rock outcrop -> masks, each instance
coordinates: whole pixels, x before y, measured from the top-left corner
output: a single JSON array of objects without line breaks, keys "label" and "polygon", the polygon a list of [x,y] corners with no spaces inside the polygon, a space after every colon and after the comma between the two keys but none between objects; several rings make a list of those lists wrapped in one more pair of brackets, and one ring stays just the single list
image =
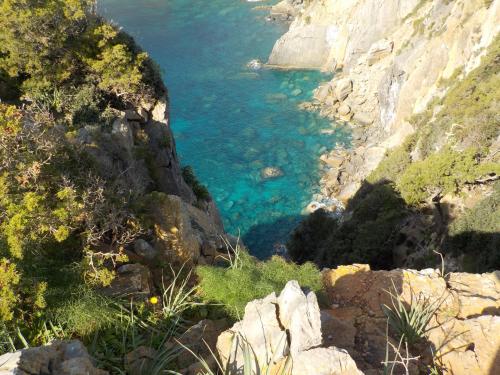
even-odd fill
[{"label": "rock outcrop", "polygon": [[115,182],[116,188],[128,191],[142,215],[142,220],[150,226],[143,229],[143,234],[128,248],[129,256],[142,263],[153,264],[159,260],[171,263],[198,262],[206,264],[212,262],[217,251],[223,248],[221,237],[224,233],[222,221],[214,202],[210,197],[201,199],[195,196],[192,188],[184,180],[169,122],[168,101],[165,95],[153,102],[143,102],[139,107],[119,112],[110,129],[100,126],[86,126],[80,129],[75,138],[76,143],[87,150],[102,173]]},{"label": "rock outcrop", "polygon": [[324,195],[345,200],[353,196],[362,181],[381,161],[386,151],[401,144],[407,136],[415,131],[408,120],[413,114],[423,111],[433,98],[442,96],[447,86],[441,84],[459,71],[466,74],[479,65],[481,57],[500,30],[500,1],[466,0],[449,1],[443,0],[410,0],[402,2],[398,0],[344,0],[334,1],[312,0],[296,7],[295,18],[286,34],[277,41],[269,58],[270,65],[288,68],[316,68],[334,72],[336,68],[343,68],[331,81],[319,87],[315,95],[315,103],[303,107],[318,110],[324,116],[352,123],[355,128],[354,148],[344,156],[344,170],[356,170],[356,174],[344,173],[343,178],[326,178],[322,185]]},{"label": "rock outcrop", "polygon": [[264,368],[283,369],[291,365],[291,375],[348,375],[361,374],[347,352],[335,347],[322,347],[321,316],[316,296],[313,292],[304,293],[296,281],[289,281],[279,296],[273,293],[262,299],[253,301],[247,304],[243,320],[237,323],[231,328],[220,335],[217,342],[217,349],[223,364],[227,365],[231,374],[240,374],[244,365],[244,355],[245,347],[250,348],[254,356],[253,367],[254,373],[260,373]]},{"label": "rock outcrop", "polygon": [[56,341],[49,345],[21,350],[13,353],[8,353],[0,356],[0,375],[109,375],[107,371],[101,370],[96,368],[84,345],[79,340],[73,340],[69,341]]},{"label": "rock outcrop", "polygon": [[[410,270],[372,271],[368,265],[340,266],[335,269],[322,271],[330,308],[322,311],[324,324],[323,334],[327,336],[329,345],[342,345],[353,357],[360,369],[368,373],[377,373],[386,355],[386,338],[387,320],[382,305],[393,306],[389,292],[402,301],[406,308],[415,303],[427,301],[435,306],[435,311],[426,331],[427,343],[421,343],[419,348],[411,348],[413,356],[419,356],[419,366],[424,367],[432,363],[432,357],[446,369],[447,373],[458,375],[478,374],[490,375],[500,373],[500,272],[481,274],[452,273],[443,278],[439,272],[431,269],[419,271]],[[397,341],[396,334],[390,330],[390,335]]]}]

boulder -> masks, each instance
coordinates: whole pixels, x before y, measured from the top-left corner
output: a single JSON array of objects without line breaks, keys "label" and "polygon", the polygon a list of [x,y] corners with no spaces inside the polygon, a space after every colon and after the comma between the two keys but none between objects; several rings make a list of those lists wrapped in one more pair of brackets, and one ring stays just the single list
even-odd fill
[{"label": "boulder", "polygon": [[79,340],[72,340],[70,341],[54,341],[50,345],[25,349],[12,353],[8,353],[0,356],[0,375],[108,375],[109,373],[94,366],[93,361],[84,345]]},{"label": "boulder", "polygon": [[315,348],[301,352],[296,356],[294,357],[292,371],[292,375],[362,375],[363,373],[359,371],[355,362],[346,351],[335,347],[330,347],[328,348]]},{"label": "boulder", "polygon": [[344,101],[353,90],[353,87],[352,80],[348,78],[345,78],[335,81],[334,91],[336,98],[340,101]]},{"label": "boulder", "polygon": [[351,109],[350,106],[345,103],[342,103],[338,109],[338,114],[342,116],[346,116],[350,114],[351,113]]},{"label": "boulder", "polygon": [[127,264],[120,266],[117,270],[117,274],[109,287],[104,288],[103,292],[108,295],[125,297],[136,296],[147,297],[150,293],[150,287],[149,283],[151,278],[151,274],[149,270],[146,266],[137,263],[135,264]]},{"label": "boulder", "polygon": [[219,336],[217,343],[217,349],[223,363],[228,365],[229,374],[241,374],[244,365],[243,350],[245,343],[249,345],[255,357],[252,362],[253,368],[253,373],[257,374],[265,368],[277,369],[282,368],[288,363],[292,363],[292,375],[311,375],[360,374],[354,362],[347,353],[334,347],[322,348],[321,315],[315,294],[311,292],[305,293],[296,281],[289,281],[279,296],[273,293],[262,299],[255,300],[247,304],[243,320],[237,323],[230,329]]},{"label": "boulder", "polygon": [[[189,329],[179,337],[179,342],[186,346],[199,357],[207,361],[213,357],[210,351],[211,349],[216,347],[217,339],[222,332],[230,326],[225,319],[216,320],[203,319]],[[193,364],[193,358],[192,354],[186,351],[182,351],[177,358],[177,363],[180,368],[190,368]]]},{"label": "boulder", "polygon": [[135,253],[136,253],[142,257],[147,260],[151,260],[155,259],[158,254],[157,250],[146,241],[143,239],[139,239],[134,242],[134,249]]},{"label": "boulder", "polygon": [[268,179],[277,178],[283,176],[284,173],[283,172],[280,168],[276,167],[266,167],[261,170],[261,177],[264,179]]},{"label": "boulder", "polygon": [[329,83],[322,85],[317,88],[314,93],[314,98],[319,101],[322,102],[324,102],[331,93],[331,87]]}]

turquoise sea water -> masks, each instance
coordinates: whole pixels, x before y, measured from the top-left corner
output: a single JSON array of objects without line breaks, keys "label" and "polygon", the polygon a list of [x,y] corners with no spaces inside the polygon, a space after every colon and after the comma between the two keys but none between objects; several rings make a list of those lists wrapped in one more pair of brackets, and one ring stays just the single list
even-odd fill
[{"label": "turquoise sea water", "polygon": [[[340,130],[328,135],[322,134],[322,130],[331,129],[329,122],[313,114],[297,110],[297,104],[310,98],[313,90],[319,82],[328,78],[318,72],[299,71],[291,72],[266,70],[252,71],[245,66],[251,60],[256,58],[266,61],[276,40],[286,31],[287,25],[265,21],[268,12],[251,9],[269,2],[248,2],[241,0],[100,0],[100,9],[103,14],[123,27],[161,66],[171,99],[171,122],[182,164],[192,166],[201,182],[207,186],[217,203],[228,232],[241,235],[253,254],[263,258],[270,255],[276,242],[285,241],[288,234],[299,221],[301,211],[311,199],[319,180],[318,156],[337,142],[348,143],[348,134]],[[262,180],[260,172],[266,166],[278,167],[285,173],[282,177],[270,180]]]}]

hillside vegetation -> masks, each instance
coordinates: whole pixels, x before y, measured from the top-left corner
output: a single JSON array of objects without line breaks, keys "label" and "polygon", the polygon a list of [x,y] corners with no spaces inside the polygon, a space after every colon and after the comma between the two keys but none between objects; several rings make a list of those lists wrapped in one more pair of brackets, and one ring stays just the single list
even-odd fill
[{"label": "hillside vegetation", "polygon": [[[433,266],[440,261],[433,250],[442,252],[459,260],[459,269],[476,272],[500,269],[500,208],[496,199],[500,186],[496,180],[500,174],[499,149],[500,122],[498,116],[500,108],[500,37],[496,38],[481,61],[481,65],[467,75],[457,71],[447,82],[440,82],[447,90],[445,95],[432,101],[426,111],[409,119],[417,130],[403,145],[391,150],[377,168],[370,174],[357,194],[348,204],[346,218],[342,223],[321,212],[315,213],[296,230],[288,244],[293,258],[299,261],[313,260],[324,266],[366,262],[377,268],[390,269],[396,266],[420,267]],[[398,250],[404,242],[417,256],[406,264],[398,263]],[[455,201],[462,202],[466,196],[479,197],[480,201],[464,208],[456,207]],[[419,226],[419,234],[409,238],[407,228]],[[405,253],[404,257],[411,258],[411,253]]]}]

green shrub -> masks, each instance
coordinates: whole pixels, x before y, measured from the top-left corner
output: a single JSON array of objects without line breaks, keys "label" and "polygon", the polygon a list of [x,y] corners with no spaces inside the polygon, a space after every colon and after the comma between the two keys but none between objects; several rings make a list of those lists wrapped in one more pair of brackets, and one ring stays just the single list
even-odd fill
[{"label": "green shrub", "polygon": [[377,167],[366,179],[370,183],[376,183],[382,180],[392,181],[397,182],[403,171],[412,163],[410,153],[415,144],[415,137],[409,137],[404,144],[390,151]]},{"label": "green shrub", "polygon": [[302,287],[307,287],[318,292],[321,288],[321,275],[318,269],[309,262],[300,266],[286,261],[282,258],[276,256],[266,261],[260,262],[247,254],[242,252],[242,266],[238,268],[225,268],[210,266],[201,266],[196,269],[199,277],[200,294],[204,300],[223,304],[227,312],[234,318],[242,317],[246,304],[254,299],[261,298],[273,292],[279,293],[289,280],[297,280]]},{"label": "green shrub", "polygon": [[202,201],[206,201],[210,199],[210,195],[207,188],[199,182],[193,171],[192,167],[188,166],[182,168],[182,174],[185,181],[192,189],[194,193],[198,200]]},{"label": "green shrub", "polygon": [[342,222],[330,217],[326,213],[318,211],[308,217],[297,229],[292,235],[287,245],[293,260],[301,261],[310,260],[324,267],[332,267],[343,264],[360,263],[368,263],[375,269],[390,269],[393,264],[392,250],[393,238],[402,221],[408,214],[408,207],[390,182],[380,182],[374,185],[366,183],[351,200],[348,204],[346,209],[348,213]]},{"label": "green shrub", "polygon": [[447,148],[442,151],[431,155],[424,160],[413,163],[405,170],[398,183],[398,187],[402,196],[408,204],[412,205],[421,203],[432,196],[436,194],[444,195],[450,193],[456,193],[463,184],[472,182],[477,178],[493,172],[500,173],[500,166],[493,163],[479,164],[479,156],[476,150],[471,148],[463,152],[455,151],[450,148]]},{"label": "green shrub", "polygon": [[466,272],[486,272],[500,269],[500,183],[496,182],[493,193],[485,198],[472,208],[467,210],[450,225],[447,237],[444,246],[446,250],[454,255],[465,254],[463,267]]},{"label": "green shrub", "polygon": [[112,307],[113,301],[97,293],[91,289],[84,287],[80,287],[80,290],[68,297],[61,306],[57,307],[51,314],[55,322],[65,327],[65,331],[70,335],[80,337],[87,337],[92,334],[119,323],[116,317],[117,313],[116,308]]}]

